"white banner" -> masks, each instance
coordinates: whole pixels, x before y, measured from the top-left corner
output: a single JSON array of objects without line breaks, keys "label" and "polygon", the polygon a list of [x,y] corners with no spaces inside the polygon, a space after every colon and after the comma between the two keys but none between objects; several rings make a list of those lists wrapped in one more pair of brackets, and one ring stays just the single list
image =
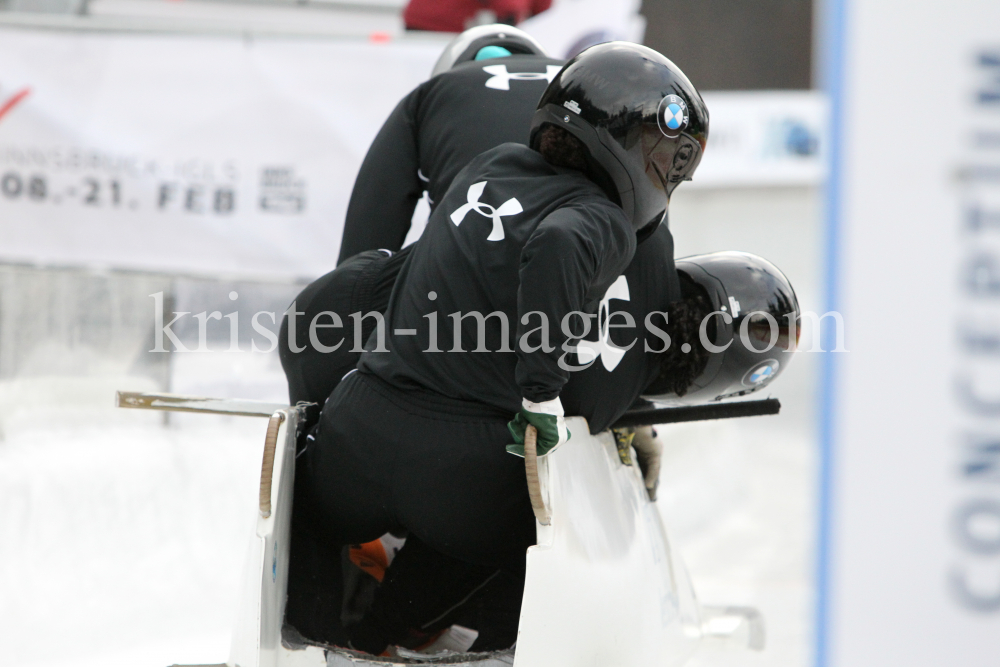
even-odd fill
[{"label": "white banner", "polygon": [[826,386],[818,642],[818,667],[884,667],[888,665],[992,667],[1000,660],[1000,281],[1000,3],[991,0],[859,3],[836,0],[830,4],[834,162],[830,211],[831,308],[843,312],[848,353],[830,354]]},{"label": "white banner", "polygon": [[[332,268],[338,253],[344,216],[357,169],[375,133],[397,102],[427,77],[444,44],[443,40],[350,41],[47,32],[0,29],[0,261],[286,278],[318,276]],[[824,103],[818,93],[706,93],[711,115],[709,148],[691,187],[817,184],[822,177]],[[567,0],[554,10],[568,11],[590,0]],[[631,8],[617,13],[624,32]],[[533,27],[542,35],[553,26],[543,22]]]},{"label": "white banner", "polygon": [[159,270],[285,276],[314,276],[329,270],[336,262],[344,215],[357,168],[378,128],[398,101],[429,74],[442,46],[434,42],[364,42],[86,34],[0,30],[0,221],[0,259],[61,264],[105,265]]}]

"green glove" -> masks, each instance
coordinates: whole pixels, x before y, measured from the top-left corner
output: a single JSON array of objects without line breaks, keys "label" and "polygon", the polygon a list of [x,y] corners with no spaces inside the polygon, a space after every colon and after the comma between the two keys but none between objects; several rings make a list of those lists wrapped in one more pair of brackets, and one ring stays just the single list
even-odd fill
[{"label": "green glove", "polygon": [[535,403],[523,398],[522,408],[508,424],[508,428],[516,443],[507,446],[506,450],[510,453],[520,457],[524,457],[524,437],[528,424],[533,425],[537,430],[536,449],[538,456],[544,456],[560,445],[569,440],[570,436],[565,423],[564,412],[559,397],[540,403]]}]

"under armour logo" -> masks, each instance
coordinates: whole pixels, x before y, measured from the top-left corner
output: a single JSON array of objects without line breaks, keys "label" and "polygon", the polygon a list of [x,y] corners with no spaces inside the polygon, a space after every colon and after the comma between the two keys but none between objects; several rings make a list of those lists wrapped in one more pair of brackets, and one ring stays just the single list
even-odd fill
[{"label": "under armour logo", "polygon": [[600,302],[598,315],[599,329],[597,341],[582,341],[577,345],[575,350],[581,365],[586,365],[599,357],[605,369],[610,372],[617,367],[629,348],[619,348],[610,342],[610,311],[609,300],[614,299],[630,301],[630,293],[627,279],[623,274],[610,286]]},{"label": "under armour logo", "polygon": [[451,214],[450,218],[455,225],[459,226],[470,211],[474,210],[481,215],[492,219],[493,227],[487,241],[502,241],[505,237],[501,217],[514,215],[522,213],[523,209],[517,198],[510,198],[497,209],[492,206],[479,201],[487,184],[486,180],[470,186],[467,193],[467,202]]},{"label": "under armour logo", "polygon": [[561,69],[561,66],[547,65],[545,73],[531,72],[519,72],[511,73],[507,71],[506,65],[490,65],[483,68],[484,71],[493,76],[484,83],[486,87],[499,90],[510,90],[510,80],[544,80],[550,83]]}]

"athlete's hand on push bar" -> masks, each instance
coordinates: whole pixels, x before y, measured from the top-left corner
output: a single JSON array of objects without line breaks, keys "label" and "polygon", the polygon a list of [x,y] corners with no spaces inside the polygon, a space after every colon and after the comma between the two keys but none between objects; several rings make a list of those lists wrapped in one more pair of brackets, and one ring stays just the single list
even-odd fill
[{"label": "athlete's hand on push bar", "polygon": [[516,444],[507,445],[506,449],[510,453],[520,457],[524,457],[524,439],[527,426],[532,424],[537,430],[537,452],[539,457],[544,456],[551,452],[560,445],[569,440],[570,435],[566,426],[563,408],[558,397],[551,400],[539,403],[532,402],[527,399],[523,399],[522,407],[513,420],[508,423],[508,427]]}]

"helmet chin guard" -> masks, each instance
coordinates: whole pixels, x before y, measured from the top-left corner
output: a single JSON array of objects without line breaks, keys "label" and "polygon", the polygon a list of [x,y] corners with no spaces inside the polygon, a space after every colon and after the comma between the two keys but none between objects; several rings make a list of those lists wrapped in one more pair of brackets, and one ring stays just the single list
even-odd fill
[{"label": "helmet chin guard", "polygon": [[629,216],[636,231],[659,224],[664,219],[671,192],[682,180],[690,180],[700,161],[708,135],[709,115],[700,94],[676,65],[653,49],[626,42],[610,42],[590,47],[568,63],[549,85],[542,97],[532,123],[530,144],[537,149],[538,132],[544,124],[553,124],[563,128],[578,138],[588,150],[591,164],[590,176],[616,195],[618,202]]},{"label": "helmet chin guard", "polygon": [[490,24],[471,28],[461,33],[448,44],[432,69],[431,78],[451,69],[461,63],[473,61],[480,50],[488,46],[497,46],[505,48],[513,54],[529,54],[545,56],[547,55],[540,43],[527,33],[510,25],[498,24]]}]

